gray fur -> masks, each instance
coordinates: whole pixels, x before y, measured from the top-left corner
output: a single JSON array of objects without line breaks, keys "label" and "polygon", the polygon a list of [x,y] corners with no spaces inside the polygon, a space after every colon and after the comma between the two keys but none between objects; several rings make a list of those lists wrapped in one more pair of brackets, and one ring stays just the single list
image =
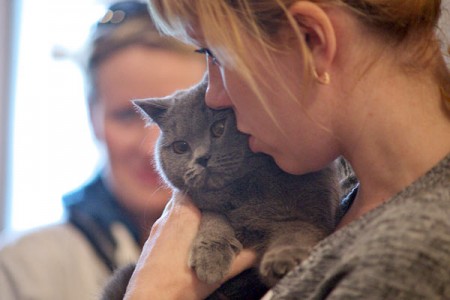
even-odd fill
[{"label": "gray fur", "polygon": [[[206,107],[204,100],[206,85],[204,81],[192,89],[180,91],[169,97],[134,101],[140,112],[151,122],[157,123],[162,132],[157,143],[156,162],[159,170],[169,185],[189,195],[202,212],[202,220],[199,232],[192,246],[189,263],[202,281],[209,283],[219,282],[228,271],[233,258],[242,248],[254,248],[258,254],[260,275],[265,284],[272,286],[282,277],[308,256],[311,248],[320,240],[332,232],[335,226],[340,194],[338,179],[334,165],[319,172],[298,176],[287,174],[277,167],[272,158],[264,154],[255,154],[248,148],[248,136],[237,131],[235,116],[231,109],[215,110]],[[220,135],[220,120],[224,120],[223,134]],[[174,147],[176,141],[179,147]]]}]

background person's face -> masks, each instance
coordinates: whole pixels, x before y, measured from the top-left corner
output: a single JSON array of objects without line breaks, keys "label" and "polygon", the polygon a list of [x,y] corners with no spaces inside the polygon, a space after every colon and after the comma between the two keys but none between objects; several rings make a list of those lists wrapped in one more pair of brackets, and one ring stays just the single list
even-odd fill
[{"label": "background person's face", "polygon": [[159,134],[159,128],[155,125],[147,127],[138,115],[129,100],[152,97],[161,97],[172,93],[176,90],[187,88],[201,80],[204,72],[204,66],[201,60],[194,60],[190,57],[165,51],[146,48],[139,46],[132,46],[115,54],[109,58],[99,67],[97,75],[98,97],[97,103],[91,109],[92,123],[95,135],[105,152],[106,162],[105,177],[108,185],[117,196],[122,204],[134,214],[159,215],[170,195],[168,190],[161,187],[161,182],[153,167],[153,152],[155,142]]}]

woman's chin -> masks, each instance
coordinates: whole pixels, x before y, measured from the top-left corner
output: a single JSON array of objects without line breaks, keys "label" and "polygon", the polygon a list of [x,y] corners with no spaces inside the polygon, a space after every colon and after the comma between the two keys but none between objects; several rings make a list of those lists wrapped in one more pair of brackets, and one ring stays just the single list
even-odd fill
[{"label": "woman's chin", "polygon": [[257,143],[258,145],[256,138],[254,136],[250,135],[248,139],[248,141],[249,147],[252,152],[257,153],[261,151],[258,148]]}]

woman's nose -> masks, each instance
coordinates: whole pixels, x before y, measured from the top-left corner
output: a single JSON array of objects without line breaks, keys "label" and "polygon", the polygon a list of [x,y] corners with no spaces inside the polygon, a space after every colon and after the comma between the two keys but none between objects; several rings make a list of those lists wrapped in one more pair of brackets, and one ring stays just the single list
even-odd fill
[{"label": "woman's nose", "polygon": [[207,106],[213,109],[221,109],[226,108],[232,106],[228,95],[224,87],[223,83],[223,79],[220,71],[218,66],[210,63],[208,65],[208,87],[206,92],[205,101]]}]

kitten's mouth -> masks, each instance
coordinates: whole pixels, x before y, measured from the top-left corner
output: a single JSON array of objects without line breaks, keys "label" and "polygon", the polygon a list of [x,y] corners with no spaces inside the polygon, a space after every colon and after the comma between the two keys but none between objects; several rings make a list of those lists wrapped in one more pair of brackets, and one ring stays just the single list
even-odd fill
[{"label": "kitten's mouth", "polygon": [[205,187],[209,190],[211,191],[221,189],[228,185],[229,184],[229,180],[226,180],[226,175],[225,178],[223,174],[211,174],[206,178],[205,183]]},{"label": "kitten's mouth", "polygon": [[200,174],[197,174],[193,176],[187,176],[186,180],[187,186],[188,186],[194,189],[206,192],[211,191],[222,189],[233,182],[236,178],[231,175],[225,175],[222,173],[217,173],[204,171]]},{"label": "kitten's mouth", "polygon": [[193,173],[187,173],[184,178],[187,186],[195,189],[199,189],[205,185],[206,175],[205,177],[204,173],[199,174]]},{"label": "kitten's mouth", "polygon": [[218,176],[215,176],[206,170],[202,170],[201,172],[197,171],[195,171],[187,172],[185,176],[185,181],[187,186],[193,189],[200,190],[208,190],[211,180],[215,181],[213,178]]}]

